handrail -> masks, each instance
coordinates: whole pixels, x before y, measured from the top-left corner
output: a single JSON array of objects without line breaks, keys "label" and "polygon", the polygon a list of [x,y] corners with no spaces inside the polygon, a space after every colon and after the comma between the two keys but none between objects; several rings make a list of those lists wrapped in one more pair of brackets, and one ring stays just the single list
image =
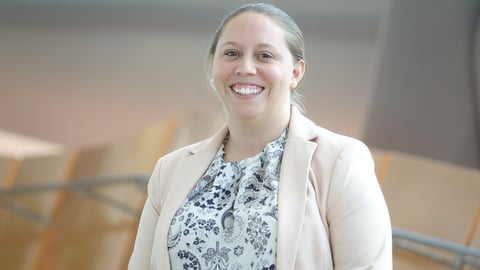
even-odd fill
[{"label": "handrail", "polygon": [[[95,192],[90,189],[95,187],[133,183],[137,184],[140,190],[144,191],[150,174],[131,174],[133,175],[112,176],[72,179],[71,181],[62,183],[49,183],[30,185],[18,185],[11,188],[0,188],[0,205],[10,210],[47,226],[50,225],[50,221],[38,214],[23,207],[16,205],[8,198],[26,194],[42,192],[48,192],[60,190],[75,190],[84,195],[115,208],[138,217],[140,210],[134,209],[113,198]],[[456,269],[460,269],[467,264],[480,268],[480,263],[473,260],[466,260],[466,257],[476,258],[480,259],[480,250],[453,242],[430,236],[393,227],[392,230],[393,246],[399,248],[405,249],[440,263],[447,265]],[[455,255],[455,260],[451,260],[439,255],[433,251],[423,248],[419,248],[418,245],[422,245],[436,248],[448,251]]]},{"label": "handrail", "polygon": [[28,194],[35,193],[58,191],[77,191],[83,196],[96,200],[102,203],[136,217],[140,216],[140,210],[134,208],[115,198],[91,190],[95,187],[124,184],[136,184],[140,192],[144,192],[149,176],[148,174],[131,174],[133,175],[111,176],[73,179],[69,182],[57,183],[48,183],[29,185],[19,185],[9,188],[4,188],[0,189],[0,206],[10,211],[30,219],[46,226],[51,225],[51,221],[46,217],[18,204],[11,200],[11,197]]},{"label": "handrail", "polygon": [[[480,261],[476,262],[473,260],[464,260],[468,257],[476,258],[480,259],[480,250],[478,249],[438,238],[418,233],[397,228],[392,228],[393,246],[396,247],[405,249],[432,260],[451,267],[454,269],[460,269],[466,264],[477,267],[480,267]],[[440,255],[433,250],[419,248],[412,245],[412,243],[417,245],[419,244],[444,250],[450,252],[455,256],[455,260],[450,260]]]},{"label": "handrail", "polygon": [[9,188],[0,188],[0,197],[5,196],[9,196],[30,193],[45,192],[59,190],[79,190],[86,189],[98,186],[115,185],[134,182],[136,183],[143,184],[147,182],[149,175],[147,174],[130,174],[132,175],[110,176],[99,177],[89,178],[83,178],[73,179],[69,182],[57,183],[49,183],[29,185],[19,185]]}]

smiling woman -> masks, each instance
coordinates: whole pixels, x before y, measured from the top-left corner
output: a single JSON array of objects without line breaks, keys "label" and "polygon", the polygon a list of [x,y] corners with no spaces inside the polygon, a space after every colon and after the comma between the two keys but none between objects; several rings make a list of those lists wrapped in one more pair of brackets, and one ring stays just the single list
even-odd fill
[{"label": "smiling woman", "polygon": [[[237,16],[230,20],[223,30],[213,56],[212,75],[214,87],[224,106],[230,130],[230,139],[226,144],[225,160],[230,161],[240,160],[256,154],[263,149],[265,143],[276,138],[287,125],[290,117],[290,94],[297,82],[302,79],[306,65],[303,60],[295,61],[285,41],[286,39],[284,30],[267,16],[256,12],[249,12]],[[253,124],[268,127],[255,136],[258,143],[247,148],[246,145],[235,145],[238,135],[242,135],[245,126],[249,126]],[[261,135],[266,136],[263,140],[259,140]]]},{"label": "smiling woman", "polygon": [[226,125],[209,139],[180,149],[160,158],[150,178],[147,199],[140,222],[129,269],[327,269],[392,269],[391,230],[389,214],[375,175],[372,157],[367,147],[358,140],[337,134],[316,125],[300,112],[296,89],[305,72],[305,65],[302,33],[291,17],[276,7],[268,4],[256,3],[243,6],[228,15],[217,30],[210,51],[212,84],[225,110]]}]

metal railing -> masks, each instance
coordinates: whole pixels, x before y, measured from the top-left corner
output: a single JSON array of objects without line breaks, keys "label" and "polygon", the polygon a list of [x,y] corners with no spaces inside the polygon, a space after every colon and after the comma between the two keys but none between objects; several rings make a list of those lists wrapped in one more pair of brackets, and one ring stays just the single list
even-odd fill
[{"label": "metal railing", "polygon": [[[451,267],[453,269],[459,270],[463,268],[463,266],[468,265],[480,269],[480,250],[478,249],[438,238],[397,228],[392,228],[393,245],[394,247],[404,249],[427,258],[438,263]],[[445,253],[452,255],[447,257]]]},{"label": "metal railing", "polygon": [[[136,217],[140,215],[140,209],[133,208],[117,199],[95,191],[92,189],[97,187],[127,184],[135,184],[138,188],[139,192],[145,192],[149,174],[136,174],[134,175],[107,177],[100,177],[85,179],[74,179],[68,182],[62,183],[49,183],[33,185],[18,185],[14,187],[0,189],[0,206],[18,214],[47,226],[52,223],[49,219],[22,206],[15,203],[11,198],[20,195],[25,195],[44,192],[67,191],[76,191],[88,198],[93,199],[105,204],[110,207],[123,211]],[[480,250],[460,244],[430,236],[393,227],[392,231],[393,243],[393,247],[404,249],[427,258],[431,260],[458,270],[467,265],[480,269]],[[452,256],[445,256],[446,252]],[[440,250],[444,252],[437,252]]]},{"label": "metal railing", "polygon": [[128,184],[132,184],[137,186],[139,192],[145,192],[146,186],[149,176],[148,174],[136,174],[132,175],[73,179],[69,182],[59,183],[58,182],[30,185],[17,185],[11,188],[6,188],[0,189],[0,206],[10,211],[35,221],[48,227],[51,223],[48,217],[43,216],[41,213],[37,213],[15,202],[11,199],[20,195],[27,195],[29,194],[62,191],[75,191],[83,196],[100,202],[108,206],[132,215],[136,217],[140,216],[141,210],[132,207],[124,203],[118,199],[95,191],[94,188],[108,186],[112,186]]}]

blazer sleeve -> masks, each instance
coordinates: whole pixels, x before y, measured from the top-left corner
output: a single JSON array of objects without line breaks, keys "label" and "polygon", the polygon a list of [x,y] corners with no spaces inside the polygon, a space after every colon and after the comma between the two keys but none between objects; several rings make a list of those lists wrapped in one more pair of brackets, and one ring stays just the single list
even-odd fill
[{"label": "blazer sleeve", "polygon": [[156,165],[148,182],[147,196],[141,216],[135,241],[133,252],[130,258],[128,269],[131,270],[142,270],[151,269],[151,255],[157,222],[160,214],[161,208],[159,204],[160,179],[159,178],[161,163],[159,160]]},{"label": "blazer sleeve", "polygon": [[331,245],[335,270],[354,270],[366,269],[385,270],[392,269],[392,236],[390,219],[387,207],[374,170],[374,163],[369,150],[366,145],[359,141],[353,140],[345,145],[338,155],[333,168],[329,191],[327,218],[329,225]]}]

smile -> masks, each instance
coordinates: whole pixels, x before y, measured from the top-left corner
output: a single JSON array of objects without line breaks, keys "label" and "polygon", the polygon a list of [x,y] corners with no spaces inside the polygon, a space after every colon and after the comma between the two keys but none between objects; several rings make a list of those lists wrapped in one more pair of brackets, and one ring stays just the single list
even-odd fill
[{"label": "smile", "polygon": [[236,93],[240,95],[247,96],[256,95],[262,92],[264,89],[265,88],[253,85],[232,85],[230,88]]}]

